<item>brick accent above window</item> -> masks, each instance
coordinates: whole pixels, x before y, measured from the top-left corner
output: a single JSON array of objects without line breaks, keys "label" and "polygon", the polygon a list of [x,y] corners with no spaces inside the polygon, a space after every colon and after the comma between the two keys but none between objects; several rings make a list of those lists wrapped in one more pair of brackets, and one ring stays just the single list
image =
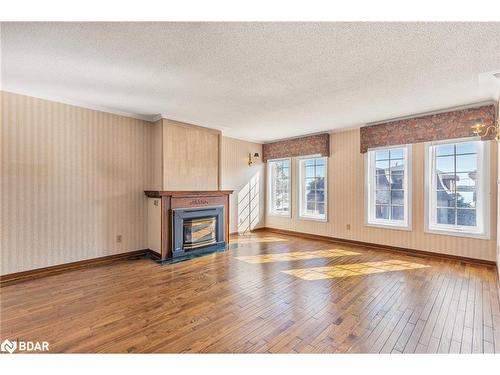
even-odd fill
[{"label": "brick accent above window", "polygon": [[263,147],[263,161],[266,162],[269,160],[289,157],[313,155],[329,156],[330,152],[330,138],[328,133],[309,136],[287,140],[264,144]]},{"label": "brick accent above window", "polygon": [[[370,148],[417,143],[423,142],[470,137],[474,135],[471,128],[478,119],[482,119],[483,123],[488,126],[494,124],[496,111],[494,104],[470,108],[400,120],[360,128],[360,149],[361,153],[365,153]],[[489,140],[494,139],[494,134],[490,134],[481,140]]]}]

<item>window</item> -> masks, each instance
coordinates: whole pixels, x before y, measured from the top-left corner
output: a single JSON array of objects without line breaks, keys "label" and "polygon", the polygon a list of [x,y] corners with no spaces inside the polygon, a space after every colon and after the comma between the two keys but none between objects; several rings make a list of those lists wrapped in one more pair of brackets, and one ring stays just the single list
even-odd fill
[{"label": "window", "polygon": [[300,158],[300,212],[299,217],[309,219],[326,220],[327,202],[327,183],[326,179],[327,161],[326,157]]},{"label": "window", "polygon": [[290,216],[290,159],[282,159],[280,160],[276,160],[268,161],[269,200],[268,204],[269,210],[269,215]]},{"label": "window", "polygon": [[367,225],[380,226],[388,226],[393,228],[410,229],[410,197],[409,180],[410,176],[409,169],[409,164],[411,146],[398,146],[400,147],[384,148],[369,150],[367,154],[366,183],[366,221]]},{"label": "window", "polygon": [[487,190],[489,184],[488,179],[487,152],[488,142],[470,140],[432,143],[427,144],[426,175],[426,197],[427,203],[426,226],[428,231],[458,235],[488,237],[489,223],[487,210],[489,206]]}]

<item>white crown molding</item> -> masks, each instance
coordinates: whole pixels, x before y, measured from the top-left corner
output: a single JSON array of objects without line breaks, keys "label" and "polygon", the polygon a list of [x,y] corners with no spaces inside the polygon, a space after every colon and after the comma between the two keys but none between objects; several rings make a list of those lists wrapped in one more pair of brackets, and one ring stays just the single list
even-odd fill
[{"label": "white crown molding", "polygon": [[226,127],[210,127],[208,126],[195,124],[192,122],[181,119],[176,118],[160,113],[152,117],[151,122],[156,122],[162,119],[169,120],[182,123],[212,130],[216,130],[220,131],[220,135],[225,138],[230,138],[242,141],[258,144],[264,144],[265,142],[258,140],[248,138],[244,138],[231,136],[225,134],[231,129]]},{"label": "white crown molding", "polygon": [[165,117],[160,113],[158,113],[158,114],[154,116],[151,118],[151,122],[156,122],[162,119],[163,118]]},{"label": "white crown molding", "polygon": [[237,137],[232,136],[228,135],[224,135],[224,132],[221,132],[221,135],[225,138],[229,138],[241,141],[258,144],[263,145],[261,144],[267,143],[262,141],[252,139]]},{"label": "white crown molding", "polygon": [[[312,133],[302,134],[304,135],[299,135],[291,137],[282,138],[269,141],[261,142],[264,144],[268,144],[278,142],[286,141],[303,138],[317,135],[326,134],[330,134],[334,132],[331,130],[326,130],[324,131],[320,131]],[[345,130],[340,130],[343,131]]]},{"label": "white crown molding", "polygon": [[180,119],[173,118],[165,114],[161,113],[153,115],[144,115],[112,109],[107,107],[98,106],[48,95],[40,95],[35,93],[14,89],[9,89],[4,87],[0,87],[0,91],[8,92],[37,98],[78,107],[117,115],[125,117],[132,118],[152,123],[159,121],[161,119],[167,119],[206,128],[220,131],[223,137],[259,144],[263,144],[289,140],[326,133],[332,134],[357,129],[363,127],[412,118],[458,110],[480,106],[493,104],[500,107],[498,101],[494,100],[488,100],[475,103],[444,108],[437,110],[413,114],[359,125],[354,125],[341,128],[322,131],[268,141],[262,141],[254,139],[244,138],[226,135],[227,131],[231,128],[223,127],[211,127],[203,125],[194,124],[191,122]]},{"label": "white crown molding", "polygon": [[3,87],[2,86],[2,91],[16,94],[21,95],[28,96],[40,99],[69,105],[82,108],[113,114],[125,117],[132,118],[149,122],[153,122],[158,120],[153,120],[159,115],[145,115],[122,111],[107,107],[99,106],[72,100],[50,95],[41,94]]},{"label": "white crown molding", "polygon": [[0,85],[0,91],[27,96],[40,99],[73,106],[81,108],[103,112],[140,120],[152,123],[159,121],[161,119],[166,119],[206,128],[220,131],[222,136],[236,139],[248,142],[262,144],[263,142],[257,140],[234,137],[224,135],[224,132],[228,132],[229,128],[219,127],[210,127],[202,125],[198,125],[191,122],[180,119],[174,118],[162,113],[160,113],[153,115],[142,115],[118,110],[107,107],[98,106],[67,99],[55,96],[33,93],[35,92],[28,92],[24,90],[20,90],[2,87]]}]

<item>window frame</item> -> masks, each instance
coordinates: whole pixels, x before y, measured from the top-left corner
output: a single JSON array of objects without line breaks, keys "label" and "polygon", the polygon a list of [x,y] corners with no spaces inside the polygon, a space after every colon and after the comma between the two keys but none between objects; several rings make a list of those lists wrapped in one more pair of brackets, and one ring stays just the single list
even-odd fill
[{"label": "window frame", "polygon": [[[366,152],[365,159],[365,226],[387,229],[392,229],[412,231],[412,187],[413,183],[412,174],[412,144],[405,145],[394,145],[381,147],[371,148]],[[404,175],[404,188],[405,196],[404,200],[405,216],[404,220],[377,219],[375,214],[376,206],[376,199],[375,197],[376,189],[374,181],[375,175],[375,156],[377,151],[392,149],[404,149],[404,166],[405,164]]]},{"label": "window frame", "polygon": [[[426,233],[483,239],[490,240],[490,223],[491,219],[490,214],[491,195],[490,180],[490,145],[489,141],[481,141],[480,137],[469,137],[463,138],[429,142],[425,142],[425,227],[424,229]],[[476,205],[476,227],[457,225],[438,224],[435,219],[436,211],[437,207],[434,187],[436,183],[436,166],[435,145],[465,143],[478,140],[477,159],[477,165],[476,192],[477,196]]]},{"label": "window frame", "polygon": [[[301,220],[315,221],[324,222],[328,222],[328,157],[319,155],[314,155],[302,156],[297,158],[298,164],[299,174],[298,193],[299,197],[298,212],[298,218]],[[309,159],[324,159],[325,164],[325,168],[324,197],[324,217],[315,216],[311,215],[303,214],[303,207],[304,199],[303,201],[304,175],[304,161]]]},{"label": "window frame", "polygon": [[[293,176],[292,159],[290,158],[279,158],[277,159],[273,159],[267,160],[267,214],[269,216],[291,218],[292,212],[292,174]],[[288,189],[289,209],[287,213],[281,213],[273,211],[272,198],[272,186],[273,182],[271,170],[271,163],[280,161],[284,161],[284,160],[288,161],[289,169],[289,180]]]}]

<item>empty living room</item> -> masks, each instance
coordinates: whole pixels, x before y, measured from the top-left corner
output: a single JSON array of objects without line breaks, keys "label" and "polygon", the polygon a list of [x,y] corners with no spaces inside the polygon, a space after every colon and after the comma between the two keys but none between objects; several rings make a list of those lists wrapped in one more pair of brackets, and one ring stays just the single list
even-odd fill
[{"label": "empty living room", "polygon": [[[6,371],[119,371],[134,373],[151,370],[227,373],[286,370],[293,373],[324,369],[419,373],[433,371],[464,373],[499,368],[500,336],[499,144],[500,140],[500,20],[491,20],[496,11],[483,9],[486,19],[474,14],[446,15],[449,8],[436,6],[438,16],[428,19],[401,14],[364,19],[354,16],[328,20],[319,13],[276,17],[278,7],[261,14],[231,15],[199,2],[207,17],[187,6],[150,8],[139,6],[149,12],[110,17],[115,8],[95,2],[39,12],[40,4],[0,16],[1,82],[0,103],[0,364]],[[157,19],[153,10],[170,18]]]}]

